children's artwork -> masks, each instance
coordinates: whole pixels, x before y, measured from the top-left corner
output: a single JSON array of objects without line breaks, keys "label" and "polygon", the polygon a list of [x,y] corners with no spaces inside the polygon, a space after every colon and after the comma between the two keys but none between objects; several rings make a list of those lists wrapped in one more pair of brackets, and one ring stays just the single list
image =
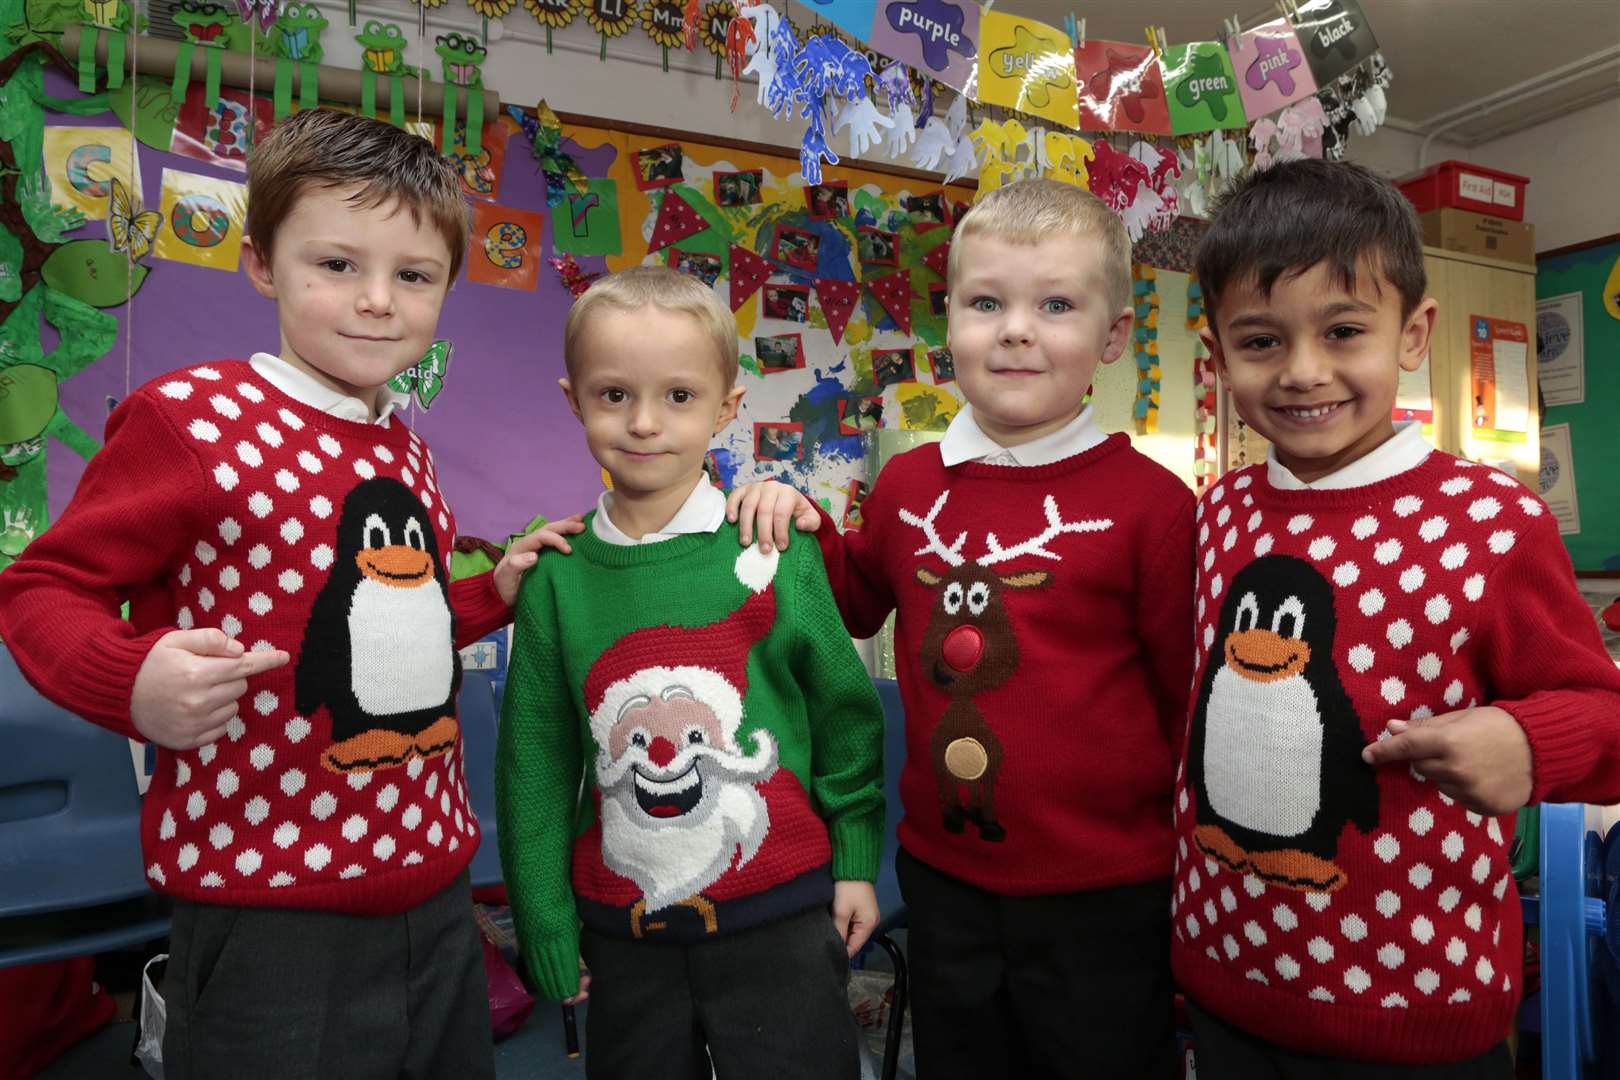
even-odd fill
[{"label": "children's artwork", "polygon": [[911,330],[911,296],[910,269],[900,271],[869,280],[865,284],[902,333],[909,334]]},{"label": "children's artwork", "polygon": [[979,100],[1048,119],[1069,128],[1078,128],[1074,51],[1066,33],[1037,21],[992,10],[981,15],[977,89]]},{"label": "children's artwork", "polygon": [[549,54],[552,50],[553,45],[552,34],[553,30],[567,27],[581,13],[581,7],[576,0],[524,0],[524,7],[546,31],[546,47]]},{"label": "children's artwork", "polygon": [[883,426],[884,401],[882,395],[839,398],[838,404],[839,435],[862,435],[875,431]]},{"label": "children's artwork", "polygon": [[915,69],[925,78],[933,79],[958,90],[967,88],[978,62],[981,9],[978,0],[878,0],[877,12],[868,41],[872,48]]},{"label": "children's artwork", "polygon": [[139,260],[151,249],[163,220],[160,212],[144,210],[121,180],[115,177],[110,181],[110,192],[108,202],[108,229],[110,249],[115,252],[125,252],[131,260]]},{"label": "children's artwork", "polygon": [[683,151],[677,143],[642,150],[637,153],[636,172],[638,186],[643,190],[670,186],[683,181]]},{"label": "children's artwork", "polygon": [[159,228],[153,248],[155,257],[234,273],[238,268],[246,206],[247,188],[241,183],[165,168],[163,172],[160,207],[164,227]]},{"label": "children's artwork", "polygon": [[398,125],[405,118],[403,80],[406,75],[420,77],[419,69],[405,62],[408,43],[403,30],[396,24],[369,19],[353,38],[362,50],[360,114],[375,117],[376,82],[379,76],[389,79],[390,120]]},{"label": "children's artwork", "polygon": [[795,269],[813,273],[818,267],[821,238],[815,233],[780,224],[776,228],[770,254],[773,259]]},{"label": "children's artwork", "polygon": [[863,264],[891,266],[899,266],[899,238],[896,233],[880,230],[870,226],[860,226],[857,233],[857,246],[859,261]]},{"label": "children's artwork", "polygon": [[803,323],[808,322],[809,302],[809,290],[808,286],[788,285],[766,285],[764,289],[764,308],[763,313],[765,317]]},{"label": "children's artwork", "polygon": [[762,174],[759,169],[735,172],[715,172],[713,181],[716,205],[722,207],[735,207],[758,205],[761,201]]},{"label": "children's artwork", "polygon": [[43,132],[43,156],[53,207],[80,212],[88,221],[107,218],[112,181],[117,178],[139,199],[141,192],[137,159],[128,133],[117,127],[47,126]]},{"label": "children's artwork", "polygon": [[935,384],[942,384],[954,382],[956,378],[953,356],[949,348],[942,347],[929,350],[927,355]]},{"label": "children's artwork", "polygon": [[[436,37],[436,54],[439,58],[444,82],[441,129],[441,151],[446,154],[453,152],[453,141],[457,135],[465,134],[466,153],[476,157],[481,153],[484,123],[481,65],[487,57],[487,48],[479,39],[453,31]],[[397,75],[392,78],[390,119],[397,127],[402,123],[404,115],[401,79]],[[466,99],[465,125],[458,124],[458,99],[464,94]],[[498,17],[493,13],[485,11],[485,18]],[[476,9],[479,0],[469,0]],[[507,8],[513,0],[502,0]]]},{"label": "children's artwork", "polygon": [[858,529],[862,526],[861,508],[869,489],[866,483],[857,478],[850,481],[847,494],[846,508],[840,525],[843,530]]},{"label": "children's artwork", "polygon": [[860,296],[860,284],[850,280],[818,278],[815,282],[815,288],[829,332],[835,343],[841,342],[845,330]]},{"label": "children's artwork", "polygon": [[723,263],[719,257],[711,254],[684,251],[674,248],[669,248],[667,258],[667,265],[679,272],[687,274],[697,278],[707,286],[712,288],[723,271]]},{"label": "children's artwork", "polygon": [[1230,57],[1225,47],[1215,42],[1200,42],[1169,47],[1162,55],[1164,87],[1168,99],[1173,131],[1178,135],[1221,129],[1245,128],[1247,120],[1237,88]]},{"label": "children's artwork", "polygon": [[1307,63],[1318,85],[1325,88],[1334,80],[1356,68],[1377,51],[1378,45],[1358,0],[1306,0],[1298,5],[1292,22]]},{"label": "children's artwork", "polygon": [[278,120],[290,113],[293,69],[296,64],[298,72],[300,108],[314,108],[319,102],[318,84],[320,63],[325,58],[320,36],[329,23],[315,3],[299,3],[294,0],[285,4],[273,27],[276,61],[273,88],[274,117]]},{"label": "children's artwork", "polygon": [[1132,131],[1156,134],[1171,134],[1171,125],[1163,78],[1156,54],[1150,47],[1103,40],[1088,40],[1076,49],[1075,58],[1079,88],[1078,107],[1080,128],[1087,131]]},{"label": "children's artwork", "polygon": [[424,410],[430,409],[434,401],[443,389],[448,367],[453,354],[453,342],[441,339],[432,344],[419,362],[389,380],[388,386],[396,392],[413,396],[417,404]]},{"label": "children's artwork", "polygon": [[621,226],[616,181],[610,178],[593,178],[587,181],[587,190],[583,192],[569,191],[553,210],[552,247],[559,252],[580,255],[618,255],[622,250]]},{"label": "children's artwork", "polygon": [[1280,18],[1243,33],[1230,41],[1230,58],[1246,113],[1251,119],[1267,115],[1315,93],[1317,86],[1292,27],[1286,19]]},{"label": "children's artwork", "polygon": [[915,382],[916,378],[914,355],[910,348],[904,349],[882,349],[872,350],[872,364],[874,380],[880,388],[900,383]]},{"label": "children's artwork", "polygon": [[833,181],[821,184],[811,185],[806,188],[806,199],[810,217],[819,220],[827,220],[845,217],[850,215],[850,207],[847,182]]},{"label": "children's artwork", "polygon": [[498,199],[506,152],[508,130],[498,116],[493,124],[487,125],[476,153],[468,147],[466,121],[457,119],[449,152],[444,155],[456,170],[464,194],[471,198],[492,202]]},{"label": "children's artwork", "polygon": [[729,277],[729,301],[731,309],[734,313],[755,294],[776,269],[775,265],[751,251],[732,242],[728,248],[730,268]]},{"label": "children's artwork", "polygon": [[667,71],[667,50],[682,48],[685,36],[684,0],[641,0],[640,15],[643,30],[651,40],[663,50],[665,67]]},{"label": "children's artwork", "polygon": [[538,212],[501,206],[497,204],[478,202],[473,204],[472,250],[467,261],[467,277],[473,282],[500,287],[531,291],[536,288],[541,250],[542,215]]},{"label": "children's artwork", "polygon": [[777,462],[798,460],[804,453],[804,433],[803,424],[798,422],[756,422],[754,426],[755,436],[754,450],[757,460]]},{"label": "children's artwork", "polygon": [[806,365],[801,333],[755,337],[755,356],[762,372],[769,373],[800,369]]},{"label": "children's artwork", "polygon": [[206,105],[204,92],[196,86],[191,86],[176,116],[169,148],[170,152],[222,167],[245,173],[247,158],[251,150],[270,130],[274,122],[273,103],[262,96],[251,96],[244,90],[230,88],[222,89],[212,107]]},{"label": "children's artwork", "polygon": [[170,17],[183,33],[185,39],[177,46],[170,100],[178,105],[187,97],[191,74],[191,63],[196,47],[204,48],[205,70],[204,107],[211,110],[219,97],[221,80],[221,58],[225,45],[231,16],[223,6],[204,0],[183,0],[174,7]]},{"label": "children's artwork", "polygon": [[946,202],[942,193],[936,193],[926,195],[905,197],[903,201],[904,208],[913,226],[920,230],[935,226],[942,226],[946,224]]},{"label": "children's artwork", "polygon": [[681,241],[709,228],[708,223],[697,210],[674,188],[664,190],[649,246],[649,251],[655,251]]}]

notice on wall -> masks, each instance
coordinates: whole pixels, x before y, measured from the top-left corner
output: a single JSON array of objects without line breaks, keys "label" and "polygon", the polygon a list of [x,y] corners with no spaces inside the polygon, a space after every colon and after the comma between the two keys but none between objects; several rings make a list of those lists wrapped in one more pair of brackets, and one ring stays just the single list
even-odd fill
[{"label": "notice on wall", "polygon": [[1540,434],[1539,492],[1554,515],[1561,535],[1575,534],[1581,531],[1574,465],[1571,449],[1569,424],[1560,424],[1543,427]]},{"label": "notice on wall", "polygon": [[1583,319],[1582,293],[1575,292],[1539,299],[1537,306],[1536,335],[1538,384],[1545,404],[1549,406],[1581,404],[1585,401]]},{"label": "notice on wall", "polygon": [[1431,383],[1430,356],[1426,354],[1415,373],[1400,369],[1393,418],[1397,421],[1418,421],[1431,432],[1434,419],[1434,407]]},{"label": "notice on wall", "polygon": [[1474,437],[1521,443],[1529,427],[1528,332],[1524,324],[1470,314],[1470,354],[1473,400],[1471,404]]}]

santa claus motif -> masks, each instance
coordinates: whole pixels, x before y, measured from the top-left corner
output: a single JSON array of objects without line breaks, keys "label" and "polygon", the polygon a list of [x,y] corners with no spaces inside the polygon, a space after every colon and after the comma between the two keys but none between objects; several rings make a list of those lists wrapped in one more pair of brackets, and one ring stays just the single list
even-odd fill
[{"label": "santa claus motif", "polygon": [[738,610],[722,621],[699,627],[662,626],[639,629],[619,639],[594,662],[583,687],[597,753],[595,767],[600,799],[603,862],[638,886],[644,897],[631,908],[631,933],[642,937],[645,917],[671,906],[688,906],[701,915],[706,933],[718,932],[714,903],[700,895],[734,865],[742,866],[756,855],[771,826],[766,802],[757,789],[778,768],[778,747],[763,727],[740,739],[749,650],[768,633],[775,621],[775,592],[771,583],[780,556],[749,547],[737,559],[734,572],[752,593]]}]

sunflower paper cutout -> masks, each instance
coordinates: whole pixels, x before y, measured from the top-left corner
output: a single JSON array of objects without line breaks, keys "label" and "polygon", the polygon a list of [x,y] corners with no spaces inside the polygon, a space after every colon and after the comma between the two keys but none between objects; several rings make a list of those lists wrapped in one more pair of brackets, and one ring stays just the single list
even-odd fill
[{"label": "sunflower paper cutout", "polygon": [[586,0],[585,16],[591,28],[605,39],[623,37],[637,22],[641,13],[633,0]]},{"label": "sunflower paper cutout", "polygon": [[468,4],[477,13],[485,19],[496,19],[504,17],[516,5],[516,0],[468,0]]},{"label": "sunflower paper cutout", "polygon": [[680,0],[646,0],[641,7],[640,21],[649,38],[665,50],[682,48],[684,43],[684,3]]},{"label": "sunflower paper cutout", "polygon": [[570,25],[580,12],[579,0],[524,0],[524,7],[540,24],[550,29],[560,29]]},{"label": "sunflower paper cutout", "polygon": [[735,9],[731,0],[714,0],[703,9],[699,30],[699,37],[705,49],[718,58],[724,57],[726,50],[727,30],[731,20],[735,15]]}]

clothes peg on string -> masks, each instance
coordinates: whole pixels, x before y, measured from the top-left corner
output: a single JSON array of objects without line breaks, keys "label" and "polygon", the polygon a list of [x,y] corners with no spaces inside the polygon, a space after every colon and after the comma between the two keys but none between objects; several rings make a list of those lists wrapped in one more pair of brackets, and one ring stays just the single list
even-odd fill
[{"label": "clothes peg on string", "polygon": [[1071,12],[1064,16],[1064,28],[1070,39],[1072,49],[1077,49],[1079,44],[1078,37],[1078,29],[1075,15]]}]

